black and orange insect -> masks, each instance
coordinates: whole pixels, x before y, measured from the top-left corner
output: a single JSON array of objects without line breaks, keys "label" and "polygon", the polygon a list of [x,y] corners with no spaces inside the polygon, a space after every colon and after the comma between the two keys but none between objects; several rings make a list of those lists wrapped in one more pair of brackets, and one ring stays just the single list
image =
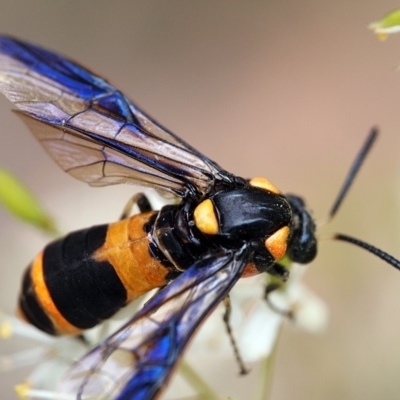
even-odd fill
[{"label": "black and orange insect", "polygon": [[[98,226],[72,233],[48,245],[36,258],[25,273],[19,303],[21,316],[46,333],[78,335],[108,318],[131,301],[154,288],[163,288],[126,325],[89,353],[72,368],[65,380],[63,389],[81,398],[138,400],[156,398],[165,387],[186,345],[201,323],[228,294],[239,278],[265,272],[286,281],[290,272],[278,262],[284,255],[294,262],[309,263],[315,258],[317,251],[316,226],[300,196],[284,195],[265,178],[244,179],[228,172],[153,120],[104,79],[83,67],[61,56],[26,42],[4,36],[0,40],[0,89],[18,108],[17,112],[46,150],[67,173],[94,186],[128,183],[146,185],[181,199],[180,204],[164,206],[160,211],[153,211],[145,197],[140,195],[135,198],[141,213],[112,224]],[[334,215],[377,135],[373,129],[329,215]],[[335,239],[351,242],[375,254],[399,270],[399,261],[370,245],[345,235],[337,234]]]}]

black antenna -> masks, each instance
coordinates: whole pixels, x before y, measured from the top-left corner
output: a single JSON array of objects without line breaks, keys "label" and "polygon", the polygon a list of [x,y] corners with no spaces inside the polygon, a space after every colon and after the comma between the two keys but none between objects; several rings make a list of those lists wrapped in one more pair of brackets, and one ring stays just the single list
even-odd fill
[{"label": "black antenna", "polygon": [[[357,156],[350,169],[346,179],[328,215],[329,220],[333,218],[341,205],[361,167],[370,151],[378,135],[378,129],[373,126],[363,146]],[[347,235],[341,234],[336,234],[332,236],[332,240],[338,240],[351,243],[368,251],[400,271],[400,261],[387,253],[365,242]]]},{"label": "black antenna", "polygon": [[360,169],[371,149],[378,135],[378,129],[375,127],[373,127],[370,132],[364,144],[356,158],[353,163],[347,175],[347,177],[335,201],[332,206],[328,216],[331,220],[336,214],[343,201],[344,197],[347,195],[348,191],[353,183]]},{"label": "black antenna", "polygon": [[346,242],[351,243],[364,249],[385,261],[396,269],[400,270],[400,261],[395,258],[387,253],[367,243],[360,240],[347,235],[341,234],[335,234],[332,239],[337,240],[345,241]]}]

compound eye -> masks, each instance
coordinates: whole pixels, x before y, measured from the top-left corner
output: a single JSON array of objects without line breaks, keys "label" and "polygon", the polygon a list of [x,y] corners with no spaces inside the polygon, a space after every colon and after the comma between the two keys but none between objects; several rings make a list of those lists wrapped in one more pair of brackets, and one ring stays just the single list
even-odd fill
[{"label": "compound eye", "polygon": [[261,188],[262,189],[267,190],[275,194],[281,194],[280,190],[277,188],[270,182],[266,179],[262,177],[255,177],[249,181],[250,186],[255,187]]},{"label": "compound eye", "polygon": [[281,258],[285,255],[287,248],[287,241],[289,236],[290,230],[288,226],[286,226],[281,228],[272,235],[267,238],[264,243],[266,248],[276,261]]},{"label": "compound eye", "polygon": [[194,211],[194,221],[196,226],[202,233],[206,234],[213,235],[217,234],[219,230],[219,226],[214,207],[213,203],[210,199],[206,199],[197,206]]}]

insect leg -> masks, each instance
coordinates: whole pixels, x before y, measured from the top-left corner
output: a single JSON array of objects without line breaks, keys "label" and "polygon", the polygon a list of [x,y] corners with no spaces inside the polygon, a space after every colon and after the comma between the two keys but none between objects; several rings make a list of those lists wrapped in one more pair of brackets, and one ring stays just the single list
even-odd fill
[{"label": "insect leg", "polygon": [[290,272],[287,268],[282,265],[278,263],[276,263],[266,272],[271,275],[278,278],[278,279],[282,281],[282,283],[287,281],[289,277],[290,273]]},{"label": "insect leg", "polygon": [[132,196],[126,204],[120,217],[120,221],[121,220],[128,218],[131,214],[133,206],[136,205],[139,209],[140,213],[148,212],[153,210],[151,205],[147,197],[144,193],[140,192]]},{"label": "insect leg", "polygon": [[223,301],[223,303],[225,307],[225,312],[223,316],[223,320],[230,340],[232,346],[234,351],[235,357],[238,363],[240,370],[240,374],[243,375],[247,374],[249,371],[246,367],[243,361],[235,339],[233,335],[232,329],[230,323],[231,308],[231,304],[229,294]]},{"label": "insect leg", "polygon": [[270,294],[276,290],[280,290],[289,276],[289,271],[283,266],[279,264],[274,264],[272,271],[267,271],[271,274],[281,280],[279,281],[273,278],[273,281],[267,284],[265,288],[264,297],[269,307],[275,312],[279,314],[292,320],[294,320],[294,311],[289,309],[283,309],[277,306],[271,301]]}]

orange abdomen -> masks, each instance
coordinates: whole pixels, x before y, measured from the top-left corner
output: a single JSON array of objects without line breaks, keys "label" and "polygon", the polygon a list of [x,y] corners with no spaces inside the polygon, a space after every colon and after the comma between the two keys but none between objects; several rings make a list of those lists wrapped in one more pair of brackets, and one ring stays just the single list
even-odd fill
[{"label": "orange abdomen", "polygon": [[23,318],[45,332],[52,334],[78,334],[84,330],[92,327],[111,316],[126,304],[152,289],[165,285],[169,270],[150,253],[151,237],[146,227],[155,212],[143,213],[109,225],[102,225],[71,233],[64,238],[51,243],[36,258],[25,272],[22,290],[19,301],[19,311]]}]

